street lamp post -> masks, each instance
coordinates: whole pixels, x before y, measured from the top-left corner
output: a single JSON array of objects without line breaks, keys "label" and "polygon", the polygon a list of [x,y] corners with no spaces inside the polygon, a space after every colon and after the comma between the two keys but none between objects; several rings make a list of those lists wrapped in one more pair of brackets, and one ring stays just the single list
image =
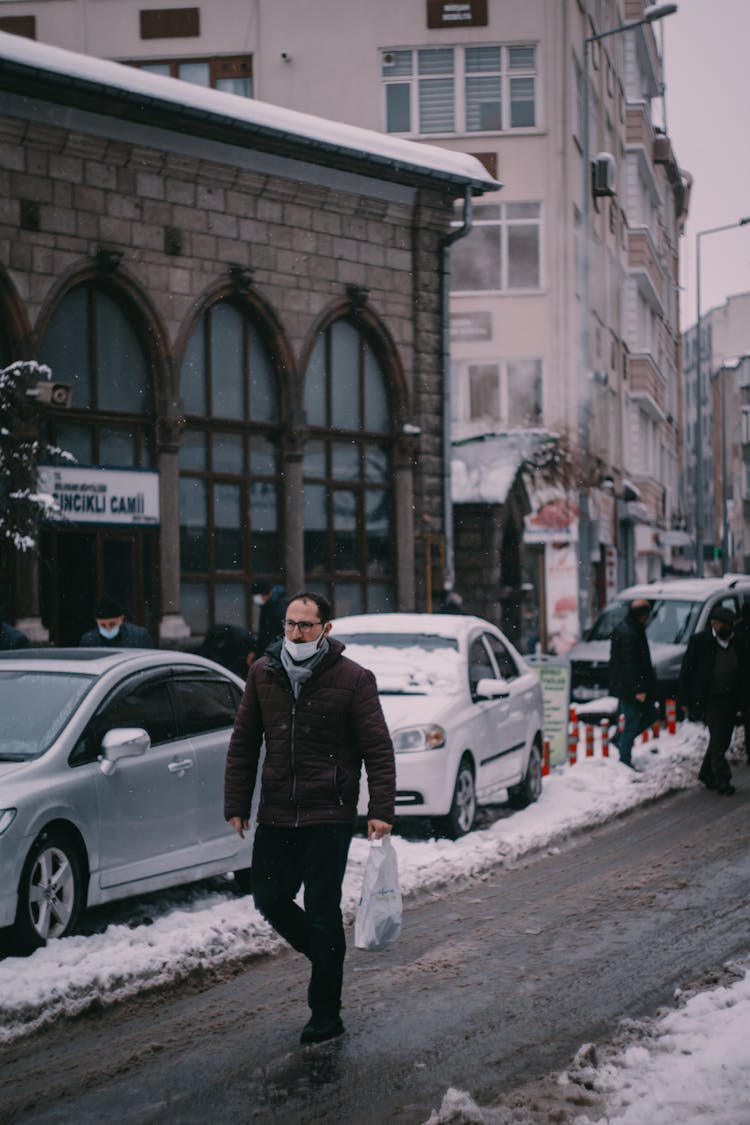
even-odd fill
[{"label": "street lamp post", "polygon": [[702,335],[701,302],[701,263],[700,252],[701,238],[708,235],[738,228],[750,223],[750,215],[733,222],[698,231],[696,235],[696,374],[696,435],[695,446],[696,460],[695,483],[695,512],[696,526],[695,530],[696,574],[701,579],[704,575],[704,524],[705,520],[704,501],[703,444],[702,436],[703,420]]},{"label": "street lamp post", "polygon": [[590,570],[591,556],[589,507],[587,483],[583,477],[587,467],[590,448],[589,415],[590,291],[589,235],[591,179],[589,103],[589,58],[591,45],[605,38],[626,32],[661,19],[677,11],[677,3],[654,4],[640,19],[585,37],[583,41],[582,114],[581,130],[583,174],[581,220],[582,243],[580,256],[581,328],[581,358],[578,421],[579,441],[582,463],[579,490],[579,621],[582,634],[589,624]]}]

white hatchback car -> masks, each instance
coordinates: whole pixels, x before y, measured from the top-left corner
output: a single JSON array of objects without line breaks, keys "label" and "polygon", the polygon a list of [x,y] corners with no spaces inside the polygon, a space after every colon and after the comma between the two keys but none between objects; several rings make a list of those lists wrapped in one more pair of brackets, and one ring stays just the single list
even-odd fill
[{"label": "white hatchback car", "polygon": [[[478,805],[498,802],[506,790],[510,804],[519,809],[536,800],[541,793],[542,731],[542,695],[538,676],[497,627],[482,619],[466,615],[389,613],[343,617],[334,620],[333,635],[347,646],[345,654],[374,672],[384,713],[394,742],[397,770],[396,815],[437,818],[444,833],[454,838],[471,831]],[[364,784],[359,813],[366,813],[367,793]]]}]

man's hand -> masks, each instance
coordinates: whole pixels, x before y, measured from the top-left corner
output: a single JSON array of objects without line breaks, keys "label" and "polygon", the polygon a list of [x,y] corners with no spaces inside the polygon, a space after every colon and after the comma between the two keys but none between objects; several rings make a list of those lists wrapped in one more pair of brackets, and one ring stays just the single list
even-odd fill
[{"label": "man's hand", "polygon": [[244,834],[249,828],[249,819],[236,816],[230,818],[229,825],[238,833],[241,839],[244,839]]},{"label": "man's hand", "polygon": [[388,823],[378,819],[370,819],[368,822],[368,840],[374,839],[380,839],[385,835],[391,833],[393,827]]}]

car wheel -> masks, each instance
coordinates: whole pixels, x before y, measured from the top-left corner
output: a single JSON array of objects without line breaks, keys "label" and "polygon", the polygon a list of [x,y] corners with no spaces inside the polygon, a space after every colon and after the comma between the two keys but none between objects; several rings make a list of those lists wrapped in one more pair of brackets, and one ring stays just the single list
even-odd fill
[{"label": "car wheel", "polygon": [[246,895],[252,893],[252,868],[246,868],[234,872],[234,888],[238,894]]},{"label": "car wheel", "polygon": [[456,839],[470,832],[475,822],[477,803],[475,781],[472,765],[465,759],[460,765],[457,776],[450,810],[444,822],[444,831],[449,838]]},{"label": "car wheel", "polygon": [[508,789],[508,797],[510,805],[514,808],[518,809],[526,807],[537,800],[541,794],[542,786],[542,766],[540,749],[536,741],[532,746],[525,775],[521,783]]},{"label": "car wheel", "polygon": [[62,937],[74,930],[81,909],[83,894],[83,876],[80,858],[77,849],[63,832],[53,830],[43,832],[35,842],[24,865],[20,882],[14,935],[24,950],[30,951],[45,944],[48,939]]}]

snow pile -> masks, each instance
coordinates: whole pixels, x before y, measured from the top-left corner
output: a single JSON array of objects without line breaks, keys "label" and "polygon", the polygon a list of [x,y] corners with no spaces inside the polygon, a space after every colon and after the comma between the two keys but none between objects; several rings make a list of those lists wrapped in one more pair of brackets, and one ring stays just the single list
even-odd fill
[{"label": "snow pile", "polygon": [[632,1027],[638,1038],[598,1066],[589,1068],[585,1077],[592,1090],[606,1097],[605,1115],[576,1117],[574,1125],[675,1125],[744,1125],[750,1120],[750,1068],[748,1064],[747,1030],[750,1024],[750,959],[733,967],[742,974],[741,979],[693,995],[683,1005],[654,1021],[644,1021]]},{"label": "snow pile", "polygon": [[[104,932],[53,941],[27,958],[9,957],[0,962],[0,1043],[9,1041],[65,1014],[76,1014],[97,1003],[107,1004],[201,970],[279,950],[285,946],[253,907],[252,898],[235,896],[228,883],[226,891],[198,887],[145,900],[133,900],[121,905],[126,924],[111,924]],[[704,729],[685,723],[676,736],[659,739],[659,753],[651,753],[656,744],[639,744],[633,757],[644,771],[635,775],[613,757],[587,759],[581,754],[578,765],[558,768],[545,782],[539,802],[456,841],[441,839],[409,840],[395,835],[402,892],[405,897],[477,877],[495,867],[511,864],[530,851],[551,847],[571,834],[602,823],[668,791],[693,785],[705,741]],[[367,840],[358,836],[353,840],[343,891],[343,912],[348,923],[353,920],[368,850]]]},{"label": "snow pile", "polygon": [[[541,1096],[525,1097],[525,1106],[481,1106],[465,1091],[450,1087],[424,1125],[536,1125],[553,1121],[575,1125],[712,1125],[746,1125],[750,1120],[750,1068],[747,1064],[747,1029],[750,1025],[750,958],[727,968],[732,981],[687,997],[677,994],[678,1007],[653,1020],[625,1021],[617,1045],[600,1048],[591,1043],[581,1046],[567,1071],[542,1081]],[[580,1113],[582,1103],[588,1104],[587,1112]],[[557,1086],[559,1099],[550,1092]]]}]

